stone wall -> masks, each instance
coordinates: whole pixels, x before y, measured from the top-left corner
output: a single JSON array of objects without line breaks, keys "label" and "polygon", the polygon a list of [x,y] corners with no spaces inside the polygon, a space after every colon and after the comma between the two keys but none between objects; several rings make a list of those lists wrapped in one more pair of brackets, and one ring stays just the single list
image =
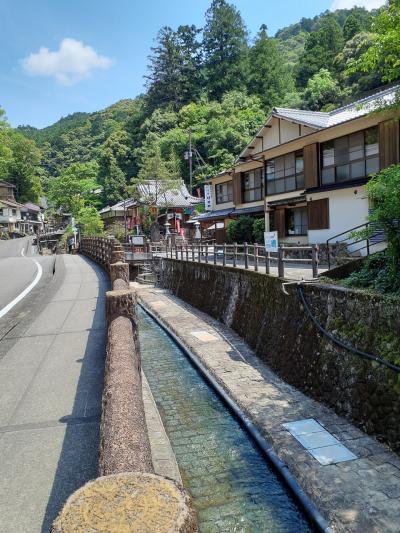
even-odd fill
[{"label": "stone wall", "polygon": [[[368,433],[389,444],[395,451],[400,451],[400,379],[395,372],[334,345],[318,332],[301,305],[295,286],[288,286],[288,297],[282,292],[282,283],[278,278],[233,268],[165,259],[162,263],[160,284],[182,299],[233,328],[256,352],[265,362],[285,380],[314,398],[334,408],[337,413],[346,417]],[[400,363],[400,303],[388,304],[386,300],[367,294],[327,285],[305,286],[305,296],[313,312],[324,326],[337,336],[370,353],[374,353],[395,362]]]}]

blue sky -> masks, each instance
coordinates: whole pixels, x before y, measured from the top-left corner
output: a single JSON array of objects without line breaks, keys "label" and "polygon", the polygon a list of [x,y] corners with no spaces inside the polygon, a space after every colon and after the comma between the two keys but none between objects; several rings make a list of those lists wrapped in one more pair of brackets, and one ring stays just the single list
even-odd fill
[{"label": "blue sky", "polygon": [[[143,91],[143,76],[146,72],[147,58],[158,30],[164,25],[176,26],[192,23],[200,27],[204,25],[204,14],[211,0],[154,0],[150,1],[126,0],[0,0],[0,106],[4,108],[12,125],[29,124],[38,127],[44,127],[75,111],[93,111],[101,109],[123,98],[132,98]],[[240,10],[252,36],[262,23],[266,23],[272,35],[278,29],[305,17],[313,16],[331,7],[350,7],[355,4],[375,7],[382,4],[383,0],[279,0],[232,0]]]}]

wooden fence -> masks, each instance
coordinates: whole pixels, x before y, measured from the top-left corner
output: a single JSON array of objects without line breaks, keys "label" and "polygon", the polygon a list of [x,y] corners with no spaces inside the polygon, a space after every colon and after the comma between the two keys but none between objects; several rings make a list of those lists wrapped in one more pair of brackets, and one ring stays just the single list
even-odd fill
[{"label": "wooden fence", "polygon": [[[319,248],[317,244],[306,246],[280,246],[277,253],[266,252],[262,245],[245,243],[243,244],[230,244],[212,245],[199,243],[197,244],[187,244],[179,246],[170,246],[162,244],[151,244],[150,249],[153,255],[185,261],[194,261],[208,263],[219,264],[236,268],[253,269],[258,272],[261,266],[265,268],[265,272],[269,275],[271,265],[277,265],[278,271],[278,276],[283,278],[285,275],[285,264],[298,264],[300,268],[302,264],[311,265],[313,278],[318,277],[319,259]],[[298,253],[300,256],[307,255],[310,257],[293,257],[293,253]]]}]

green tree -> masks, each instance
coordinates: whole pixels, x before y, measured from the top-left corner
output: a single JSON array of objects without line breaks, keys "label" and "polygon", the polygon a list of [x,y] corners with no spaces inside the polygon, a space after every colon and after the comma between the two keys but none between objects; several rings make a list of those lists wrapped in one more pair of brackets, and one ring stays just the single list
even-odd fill
[{"label": "green tree", "polygon": [[296,74],[297,84],[302,87],[306,86],[310,78],[315,74],[320,71],[321,68],[325,68],[334,73],[334,60],[337,55],[343,48],[343,40],[342,31],[338,23],[333,16],[329,16],[324,19],[323,25],[320,30],[316,32],[310,33],[305,44],[305,48],[296,69]]},{"label": "green tree", "polygon": [[400,78],[400,0],[389,0],[387,7],[383,9],[373,23],[372,30],[375,34],[374,40],[366,52],[357,60],[350,65],[349,72],[353,73],[360,69],[363,72],[371,72],[379,69],[382,73],[382,81],[387,82],[392,82]]},{"label": "green tree", "polygon": [[88,163],[75,163],[68,168],[63,170],[57,178],[53,178],[49,183],[48,198],[50,206],[55,212],[70,213],[76,218],[83,207],[95,207],[97,200],[94,192],[98,186],[96,180],[98,170],[98,166],[96,162],[90,162]]},{"label": "green tree", "polygon": [[340,89],[338,83],[327,69],[321,69],[318,73],[313,76],[308,82],[304,95],[304,103],[305,107],[313,111],[328,110],[334,107],[334,104],[337,104],[341,96]]},{"label": "green tree", "polygon": [[379,68],[374,69],[369,72],[363,72],[358,69],[351,72],[349,68],[354,62],[358,61],[363,54],[367,51],[374,41],[374,34],[365,32],[360,32],[347,42],[342,50],[335,59],[336,69],[339,74],[339,79],[343,87],[350,88],[351,94],[356,95],[375,88],[379,87],[381,83],[382,74]]},{"label": "green tree", "polygon": [[182,105],[196,99],[200,95],[202,74],[201,65],[200,44],[197,38],[200,30],[192,26],[180,26],[176,32],[169,27],[163,27],[157,35],[157,46],[152,48],[152,53],[148,67],[149,73],[146,77],[148,90],[146,99],[149,110],[153,110],[158,107],[164,107],[171,106],[175,110],[179,109]]},{"label": "green tree", "polygon": [[381,171],[371,178],[366,187],[369,199],[373,207],[372,213],[369,217],[370,221],[378,224],[379,227],[383,228],[386,234],[388,242],[387,254],[389,258],[389,278],[393,285],[393,289],[400,289],[400,229],[399,225],[400,217],[400,165],[395,165]]},{"label": "green tree", "polygon": [[276,40],[268,37],[266,25],[262,25],[253,46],[249,52],[249,66],[248,89],[249,93],[258,95],[265,109],[269,111],[275,106],[282,102],[285,94],[295,91],[293,79],[283,59],[278,50]]},{"label": "green tree", "polygon": [[132,148],[129,142],[129,136],[125,130],[118,130],[111,134],[98,151],[98,162],[99,166],[98,177],[98,181],[102,188],[102,198],[103,204],[111,205],[116,203],[126,197],[126,187],[130,172],[133,171],[133,157]]},{"label": "green tree", "polygon": [[5,146],[11,150],[12,156],[6,170],[8,180],[16,186],[17,199],[22,202],[38,202],[40,196],[42,192],[41,180],[42,172],[40,167],[41,153],[34,141],[28,139],[21,134],[11,130],[3,139]]},{"label": "green tree", "polygon": [[230,221],[227,227],[227,241],[230,243],[236,242],[239,243],[245,243],[243,242],[252,243],[254,240],[253,227],[254,223],[254,219],[249,216],[239,216],[237,219]]},{"label": "green tree", "polygon": [[102,235],[104,231],[104,225],[100,215],[95,207],[85,206],[87,207],[81,207],[76,217],[76,221],[81,228],[82,234],[84,236]]},{"label": "green tree", "polygon": [[237,89],[242,89],[246,86],[247,70],[247,31],[239,11],[225,0],[212,0],[211,6],[206,13],[206,23],[203,34],[203,43],[207,89],[212,98],[220,99],[225,92]]},{"label": "green tree", "polygon": [[345,40],[346,41],[347,41],[353,38],[357,33],[361,32],[363,28],[360,19],[353,13],[351,13],[347,18],[343,28],[343,36]]}]

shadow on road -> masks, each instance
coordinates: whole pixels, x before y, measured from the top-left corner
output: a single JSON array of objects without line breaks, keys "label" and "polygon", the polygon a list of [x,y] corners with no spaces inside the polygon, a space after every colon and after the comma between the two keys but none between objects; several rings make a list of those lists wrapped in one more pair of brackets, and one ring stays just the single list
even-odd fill
[{"label": "shadow on road", "polygon": [[105,291],[109,289],[108,277],[98,265],[84,258],[94,271],[99,284],[99,291],[98,298],[89,301],[96,306],[92,325],[88,333],[86,348],[82,359],[82,354],[77,354],[76,364],[82,365],[76,392],[72,413],[67,414],[59,420],[67,426],[59,459],[41,530],[44,533],[48,533],[52,523],[62,508],[68,497],[76,490],[91,479],[97,477],[99,437],[99,427],[101,412],[101,402],[103,386],[106,334],[104,314],[105,300]]}]

